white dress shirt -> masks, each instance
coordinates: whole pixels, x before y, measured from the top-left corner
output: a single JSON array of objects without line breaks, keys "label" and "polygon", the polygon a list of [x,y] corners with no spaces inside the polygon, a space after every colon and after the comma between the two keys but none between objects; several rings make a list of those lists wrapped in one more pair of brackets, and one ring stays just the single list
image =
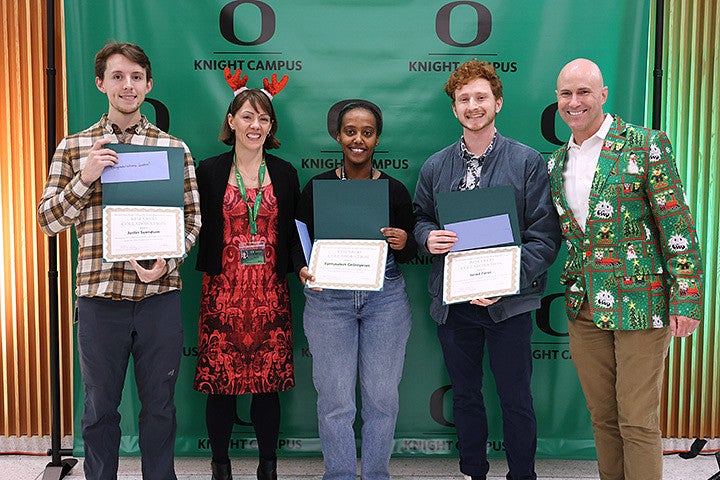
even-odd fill
[{"label": "white dress shirt", "polygon": [[563,176],[566,198],[575,218],[584,232],[589,210],[589,196],[599,157],[603,143],[613,121],[612,115],[606,114],[604,121],[597,132],[580,145],[576,144],[572,135],[568,143],[568,151]]}]

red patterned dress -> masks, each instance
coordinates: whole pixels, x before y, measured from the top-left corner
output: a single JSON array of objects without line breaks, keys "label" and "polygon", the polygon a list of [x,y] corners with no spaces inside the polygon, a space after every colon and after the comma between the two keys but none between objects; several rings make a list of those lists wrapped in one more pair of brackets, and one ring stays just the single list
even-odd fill
[{"label": "red patterned dress", "polygon": [[[287,390],[294,386],[292,326],[288,285],[285,277],[279,278],[275,269],[278,228],[277,221],[278,207],[272,184],[263,187],[262,200],[257,220],[257,232],[254,241],[265,241],[265,263],[261,265],[241,265],[239,245],[250,242],[248,208],[237,187],[228,184],[223,199],[224,234],[222,261],[222,272],[218,275],[207,275],[203,277],[199,325],[198,354],[193,388],[203,393],[226,394],[264,393]],[[259,189],[251,188],[246,190],[248,199],[253,205]]]}]

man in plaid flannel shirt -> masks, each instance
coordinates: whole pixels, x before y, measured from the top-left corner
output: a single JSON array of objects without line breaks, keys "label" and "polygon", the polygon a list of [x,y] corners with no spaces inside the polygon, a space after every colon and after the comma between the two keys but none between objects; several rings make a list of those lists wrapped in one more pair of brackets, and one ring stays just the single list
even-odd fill
[{"label": "man in plaid flannel shirt", "polygon": [[82,435],[84,443],[84,469],[87,480],[116,478],[120,437],[118,409],[130,354],[133,358],[137,388],[142,407],[139,417],[139,444],[142,456],[142,472],[145,479],[174,480],[174,445],[176,430],[174,391],[182,350],[183,333],[180,306],[181,279],[179,272],[180,259],[157,259],[153,261],[104,262],[102,252],[102,191],[99,179],[104,168],[116,164],[118,154],[105,147],[108,142],[184,148],[184,212],[186,253],[194,245],[201,225],[198,193],[192,156],[184,142],[165,133],[149,122],[139,109],[152,86],[150,60],[139,46],[127,43],[108,43],[95,57],[96,86],[109,99],[109,110],[98,122],[87,129],[63,139],[58,146],[51,162],[48,179],[38,207],[38,223],[47,235],[55,235],[74,225],[79,243],[76,285],[79,357],[84,388],[84,411],[82,419]]}]

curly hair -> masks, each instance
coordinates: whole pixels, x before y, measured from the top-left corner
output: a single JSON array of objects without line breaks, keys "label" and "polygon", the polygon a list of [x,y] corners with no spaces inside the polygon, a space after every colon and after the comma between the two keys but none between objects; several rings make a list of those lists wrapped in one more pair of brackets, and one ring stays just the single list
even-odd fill
[{"label": "curly hair", "polygon": [[492,63],[485,61],[479,61],[475,58],[460,65],[456,69],[450,76],[444,87],[446,94],[454,101],[454,95],[457,90],[474,80],[479,78],[488,80],[490,84],[492,92],[496,99],[502,98],[503,85]]}]

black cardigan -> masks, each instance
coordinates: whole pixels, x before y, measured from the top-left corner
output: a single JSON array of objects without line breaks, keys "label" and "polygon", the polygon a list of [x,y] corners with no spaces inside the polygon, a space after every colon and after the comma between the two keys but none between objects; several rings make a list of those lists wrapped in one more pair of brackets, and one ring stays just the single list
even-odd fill
[{"label": "black cardigan", "polygon": [[[200,201],[202,225],[198,241],[196,269],[210,275],[220,274],[222,270],[222,259],[224,224],[222,208],[224,196],[233,161],[233,150],[220,155],[203,160],[196,169],[196,174]],[[278,207],[278,237],[276,271],[282,277],[293,270],[297,273],[305,264],[302,248],[294,221],[294,214],[299,196],[299,182],[296,169],[289,163],[273,155],[265,153],[265,157],[268,171],[273,185]]]}]

